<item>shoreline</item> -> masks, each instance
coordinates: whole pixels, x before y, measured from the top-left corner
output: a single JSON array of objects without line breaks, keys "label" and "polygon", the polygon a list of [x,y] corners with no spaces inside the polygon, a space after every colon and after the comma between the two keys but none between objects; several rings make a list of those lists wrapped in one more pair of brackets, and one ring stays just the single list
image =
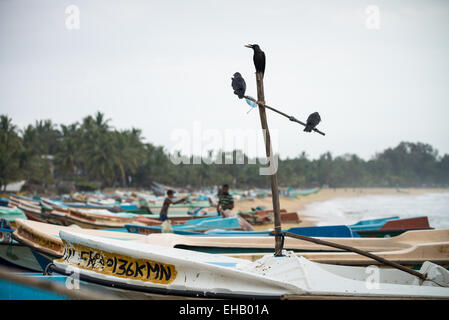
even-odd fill
[{"label": "shoreline", "polygon": [[[288,212],[297,211],[301,220],[299,223],[282,223],[283,228],[315,226],[316,224],[312,216],[308,216],[303,213],[307,205],[318,202],[322,202],[337,198],[355,198],[373,195],[396,195],[400,196],[409,195],[416,195],[432,193],[449,193],[449,189],[439,188],[353,188],[327,188],[321,189],[318,193],[305,196],[301,196],[297,198],[280,197],[280,209],[286,209]],[[235,201],[235,211],[248,211],[258,206],[264,206],[267,208],[272,208],[272,200],[270,196],[266,198],[256,199],[254,201],[240,200]],[[258,225],[254,226],[256,230],[264,230],[273,228],[273,224],[268,224],[266,225]]]}]

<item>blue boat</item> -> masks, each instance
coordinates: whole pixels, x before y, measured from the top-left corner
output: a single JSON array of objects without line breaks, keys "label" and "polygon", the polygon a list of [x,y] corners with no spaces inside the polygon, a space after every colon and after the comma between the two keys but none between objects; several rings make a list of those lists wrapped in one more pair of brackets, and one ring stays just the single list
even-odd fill
[{"label": "blue boat", "polygon": [[[60,295],[28,286],[4,280],[0,280],[0,300],[65,300],[66,298]],[[26,277],[42,279],[47,281],[56,282],[62,284],[66,283],[67,276],[59,275],[44,276],[42,273],[20,273],[20,275]]]},{"label": "blue boat", "polygon": [[[110,210],[114,208],[114,206],[108,205],[85,204],[82,203],[61,203],[64,205],[68,207],[83,209],[103,209]],[[126,211],[127,210],[134,210],[138,209],[138,206],[134,204],[117,204],[117,206]]]},{"label": "blue boat", "polygon": [[9,202],[9,198],[2,197],[1,199],[0,197],[0,206],[8,207]]},{"label": "blue boat", "polygon": [[[109,290],[101,286],[78,279],[76,277],[57,274],[44,275],[41,273],[34,273],[16,272],[20,277],[37,280],[43,283],[48,282],[65,289],[78,288],[73,290],[73,293],[83,294],[83,296],[78,296],[74,299],[85,299],[86,295],[90,299],[96,299],[100,298],[107,299],[118,299],[119,297]],[[44,290],[28,284],[13,282],[12,280],[0,279],[0,300],[68,300],[74,297],[69,294],[68,297],[61,292],[57,293],[48,290]]]},{"label": "blue boat", "polygon": [[[345,238],[359,237],[359,235],[353,232],[348,226],[342,225],[338,225],[334,226],[325,226],[303,227],[293,227],[284,231],[306,236],[313,237],[334,237],[338,238],[347,237]],[[262,236],[269,236],[273,235],[273,230],[249,231],[238,231],[217,229],[213,229],[203,232],[205,233],[196,232],[193,230],[180,230],[180,232],[173,232],[178,234],[187,235],[217,236]]]},{"label": "blue boat", "polygon": [[399,219],[399,217],[398,216],[394,216],[392,217],[382,218],[378,219],[364,220],[358,222],[354,224],[349,226],[353,232],[359,231],[372,230],[379,230],[387,221]]},{"label": "blue boat", "polygon": [[[195,231],[197,232],[220,228],[221,229],[241,229],[240,223],[237,217],[222,218],[220,217],[210,217],[208,218],[192,219],[183,224],[179,225],[175,225],[171,226],[174,233],[186,231]],[[159,226],[152,226],[130,225],[124,225],[128,232],[135,233],[142,233],[142,229],[146,233],[160,233],[163,227]],[[182,234],[187,234],[185,233],[179,233]]]}]

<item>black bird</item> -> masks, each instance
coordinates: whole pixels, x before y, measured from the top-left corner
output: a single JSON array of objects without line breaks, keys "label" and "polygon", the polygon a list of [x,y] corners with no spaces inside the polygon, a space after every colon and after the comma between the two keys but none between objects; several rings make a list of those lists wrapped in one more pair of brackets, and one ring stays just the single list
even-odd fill
[{"label": "black bird", "polygon": [[305,129],[303,130],[306,132],[310,132],[319,124],[321,120],[320,116],[318,112],[313,112],[315,113],[310,114],[307,120]]},{"label": "black bird", "polygon": [[234,90],[234,94],[235,94],[241,99],[244,97],[246,89],[246,85],[245,81],[239,72],[237,72],[232,76],[234,76],[232,79],[232,87]]},{"label": "black bird", "polygon": [[252,48],[254,51],[253,59],[257,74],[258,73],[262,73],[262,77],[264,75],[265,69],[265,63],[266,61],[264,52],[260,49],[259,45],[255,44],[251,45],[247,45],[244,47]]}]

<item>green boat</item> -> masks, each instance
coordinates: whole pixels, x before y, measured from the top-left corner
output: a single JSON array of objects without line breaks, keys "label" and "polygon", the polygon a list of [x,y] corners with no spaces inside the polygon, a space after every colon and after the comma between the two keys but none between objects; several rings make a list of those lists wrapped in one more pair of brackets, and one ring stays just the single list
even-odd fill
[{"label": "green boat", "polygon": [[26,215],[24,213],[21,209],[17,208],[1,207],[0,208],[0,219],[3,219],[9,222],[14,222],[16,218],[17,219],[19,218],[22,219],[27,219]]}]

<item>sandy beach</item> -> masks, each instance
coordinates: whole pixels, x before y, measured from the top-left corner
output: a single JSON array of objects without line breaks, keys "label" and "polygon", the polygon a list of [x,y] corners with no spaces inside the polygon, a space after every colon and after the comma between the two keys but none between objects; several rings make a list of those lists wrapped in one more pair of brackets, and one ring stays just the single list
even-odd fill
[{"label": "sandy beach", "polygon": [[[369,195],[415,195],[429,193],[448,193],[449,189],[431,188],[406,188],[402,189],[390,188],[338,188],[332,189],[321,189],[318,193],[306,196],[302,196],[296,199],[284,197],[280,197],[280,205],[281,209],[285,209],[289,212],[294,211],[298,211],[301,219],[300,223],[283,223],[283,228],[287,228],[297,226],[305,227],[308,226],[314,226],[315,224],[308,216],[302,213],[306,207],[308,205],[315,202],[320,202],[336,198],[352,198],[361,197]],[[235,210],[240,211],[248,211],[258,206],[264,206],[268,208],[272,208],[272,201],[271,196],[263,199],[256,199],[255,201],[239,200],[235,202]],[[271,224],[267,225],[260,225],[254,227],[258,230],[270,229],[274,227]]]}]

